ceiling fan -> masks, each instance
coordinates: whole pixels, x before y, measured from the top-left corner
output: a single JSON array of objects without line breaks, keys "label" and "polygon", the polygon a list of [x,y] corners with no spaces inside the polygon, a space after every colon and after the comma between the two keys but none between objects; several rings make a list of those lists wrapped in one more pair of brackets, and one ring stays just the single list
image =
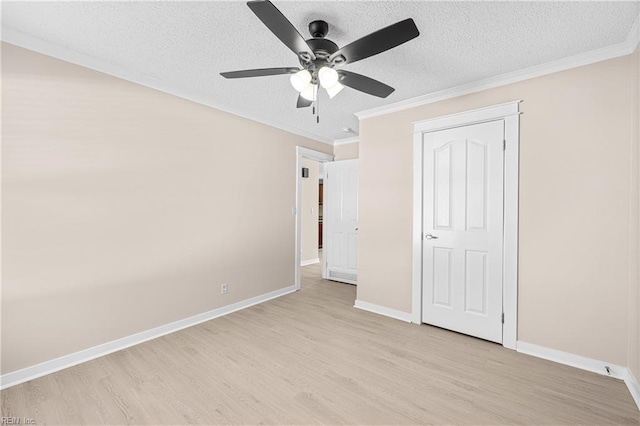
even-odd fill
[{"label": "ceiling fan", "polygon": [[254,0],[246,2],[248,6],[265,25],[290,49],[297,55],[302,68],[292,67],[253,69],[220,73],[224,78],[241,78],[289,74],[292,85],[299,93],[297,104],[298,108],[308,107],[317,101],[318,85],[326,90],[331,99],[346,86],[377,97],[387,98],[395,89],[383,83],[363,75],[339,69],[339,67],[373,56],[398,46],[418,36],[419,32],[412,18],[406,19],[372,33],[340,48],[332,41],[326,38],[329,27],[325,21],[319,20],[310,23],[309,28],[312,38],[305,40],[287,18],[268,0]]}]

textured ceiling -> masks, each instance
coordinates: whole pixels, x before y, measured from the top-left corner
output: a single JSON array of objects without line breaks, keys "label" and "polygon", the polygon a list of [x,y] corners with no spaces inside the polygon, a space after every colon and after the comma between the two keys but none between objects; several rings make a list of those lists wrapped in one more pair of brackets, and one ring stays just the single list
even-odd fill
[{"label": "textured ceiling", "polygon": [[282,1],[274,0],[274,4],[287,16],[305,38],[310,36],[306,27],[311,20],[324,19],[330,26],[328,37],[341,46],[378,29],[409,17],[413,18],[421,33],[418,38],[386,53],[343,67],[379,80],[397,89],[387,99],[380,99],[346,88],[332,100],[321,98],[321,122],[317,125],[309,109],[295,109],[296,94],[286,76],[225,80],[219,72],[251,68],[299,66],[296,57],[258,19],[243,2],[2,2],[2,26],[149,77],[203,99],[210,99],[222,107],[273,125],[298,129],[327,141],[353,136],[342,132],[342,128],[358,129],[356,112],[434,92],[623,42],[640,10],[640,2],[448,2]]}]

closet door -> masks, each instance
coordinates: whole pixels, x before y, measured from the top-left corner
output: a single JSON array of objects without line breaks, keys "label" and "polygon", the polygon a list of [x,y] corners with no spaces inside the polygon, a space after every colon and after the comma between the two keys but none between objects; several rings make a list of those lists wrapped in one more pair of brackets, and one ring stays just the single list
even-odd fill
[{"label": "closet door", "polygon": [[424,169],[423,194],[423,322],[496,342],[502,342],[502,306],[503,216],[504,124],[502,120],[423,134]]}]

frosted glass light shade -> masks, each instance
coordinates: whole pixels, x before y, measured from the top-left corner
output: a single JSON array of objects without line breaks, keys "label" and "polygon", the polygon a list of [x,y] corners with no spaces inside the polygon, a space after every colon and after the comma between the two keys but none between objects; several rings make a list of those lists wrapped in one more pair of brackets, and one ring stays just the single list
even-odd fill
[{"label": "frosted glass light shade", "polygon": [[306,70],[302,70],[290,76],[290,81],[292,85],[298,92],[302,92],[305,87],[310,83],[311,79],[311,74]]},{"label": "frosted glass light shade", "polygon": [[344,87],[345,86],[338,82],[337,82],[331,87],[326,89],[330,99],[331,99],[341,91]]},{"label": "frosted glass light shade", "polygon": [[318,77],[320,81],[320,84],[323,88],[328,89],[332,87],[338,83],[339,76],[336,70],[325,66],[321,68],[318,72]]},{"label": "frosted glass light shade", "polygon": [[314,101],[316,97],[318,86],[314,84],[309,84],[301,91],[300,95],[304,98],[310,101]]}]

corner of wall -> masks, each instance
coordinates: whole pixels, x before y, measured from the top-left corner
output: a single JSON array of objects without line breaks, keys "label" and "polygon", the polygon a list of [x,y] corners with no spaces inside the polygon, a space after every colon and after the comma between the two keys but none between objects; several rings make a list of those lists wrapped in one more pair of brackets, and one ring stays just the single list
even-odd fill
[{"label": "corner of wall", "polygon": [[637,46],[634,52],[630,57],[630,85],[632,89],[630,93],[630,112],[631,116],[630,143],[630,167],[631,171],[629,225],[629,281],[628,332],[627,365],[633,377],[640,377],[640,50]]}]

